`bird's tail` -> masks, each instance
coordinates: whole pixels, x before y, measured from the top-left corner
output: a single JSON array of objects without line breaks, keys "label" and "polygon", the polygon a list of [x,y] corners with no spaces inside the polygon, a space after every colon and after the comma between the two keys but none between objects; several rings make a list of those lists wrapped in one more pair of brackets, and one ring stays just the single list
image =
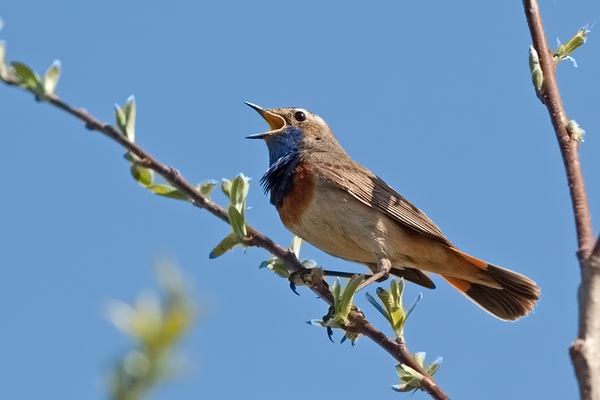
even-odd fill
[{"label": "bird's tail", "polygon": [[482,261],[463,253],[459,253],[472,264],[480,268],[490,278],[498,284],[499,288],[492,287],[479,283],[470,282],[466,280],[448,276],[442,276],[445,280],[480,307],[501,320],[514,321],[528,314],[534,307],[540,296],[540,289],[532,280],[523,275]]}]

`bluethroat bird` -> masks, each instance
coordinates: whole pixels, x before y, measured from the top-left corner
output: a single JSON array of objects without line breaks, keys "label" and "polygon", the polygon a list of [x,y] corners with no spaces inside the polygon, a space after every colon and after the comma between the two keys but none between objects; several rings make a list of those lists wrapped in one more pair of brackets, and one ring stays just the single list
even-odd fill
[{"label": "bluethroat bird", "polygon": [[247,103],[265,119],[269,126],[269,131],[247,137],[263,139],[268,146],[270,166],[261,181],[286,228],[312,245],[335,257],[364,265],[372,271],[360,286],[385,279],[392,274],[428,288],[436,287],[425,272],[436,273],[476,304],[499,319],[511,321],[524,316],[532,310],[540,296],[540,290],[532,280],[518,273],[484,262],[461,251],[446,238],[438,227],[421,211],[369,170],[356,162],[346,153],[327,124],[318,116],[302,108],[264,109],[251,103]]}]

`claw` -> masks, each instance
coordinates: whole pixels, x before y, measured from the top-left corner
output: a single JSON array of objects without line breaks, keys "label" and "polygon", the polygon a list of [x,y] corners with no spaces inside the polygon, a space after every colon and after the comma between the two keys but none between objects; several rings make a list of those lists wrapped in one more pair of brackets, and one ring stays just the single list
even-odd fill
[{"label": "claw", "polygon": [[329,339],[332,343],[335,343],[333,339],[332,340],[333,332],[333,331],[331,327],[327,327],[327,332]]},{"label": "claw", "polygon": [[[296,291],[296,286],[295,281],[296,283],[298,278],[311,272],[311,270],[305,268],[293,272],[291,273],[290,274],[288,278],[290,283],[290,287],[293,292],[298,295],[300,294]],[[301,280],[297,282],[304,282]]]},{"label": "claw", "polygon": [[300,295],[296,290],[296,285],[292,282],[290,282],[290,288],[296,295],[300,296]]}]

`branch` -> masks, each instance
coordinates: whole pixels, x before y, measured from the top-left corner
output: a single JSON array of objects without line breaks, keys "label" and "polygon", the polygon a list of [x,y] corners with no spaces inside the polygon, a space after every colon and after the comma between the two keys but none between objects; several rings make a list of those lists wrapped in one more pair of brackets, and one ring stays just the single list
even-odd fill
[{"label": "branch", "polygon": [[569,120],[564,109],[555,75],[556,63],[554,56],[548,45],[542,22],[537,0],[523,0],[525,12],[531,34],[533,45],[539,56],[543,77],[543,86],[540,96],[541,101],[545,104],[548,110],[552,124],[556,134],[566,171],[568,183],[572,200],[578,240],[578,254],[580,261],[585,259],[590,254],[593,243],[594,236],[592,232],[591,219],[580,163],[578,151],[579,141],[569,135],[567,128]]},{"label": "branch", "polygon": [[[56,95],[51,93],[36,98],[61,109],[82,121],[88,129],[100,132],[116,142],[139,158],[139,164],[156,172],[178,189],[187,195],[196,207],[206,210],[226,223],[230,223],[227,211],[209,198],[202,195],[196,187],[188,182],[177,170],[158,161],[136,143],[130,140],[113,126],[102,122],[91,115],[86,110],[70,106]],[[448,400],[449,398],[427,373],[413,358],[403,341],[397,341],[389,338],[371,324],[358,309],[354,308],[348,316],[349,324],[349,329],[368,337],[381,347],[400,363],[408,366],[422,375],[421,382],[424,390],[437,400]],[[241,241],[245,246],[260,247],[279,258],[292,272],[304,270],[304,267],[293,252],[279,245],[254,228],[247,226],[247,234]],[[328,304],[333,305],[334,299],[327,283],[322,279],[309,276],[308,287]],[[9,70],[5,71],[4,82],[12,86],[21,87],[21,81]]]},{"label": "branch", "polygon": [[591,255],[581,264],[582,280],[579,290],[579,329],[578,336],[570,348],[570,354],[579,384],[581,397],[582,400],[600,400],[600,238],[599,238]]},{"label": "branch", "polygon": [[595,247],[590,213],[579,159],[578,148],[581,138],[569,131],[568,126],[570,120],[565,114],[556,79],[555,70],[558,63],[554,53],[549,50],[538,5],[536,0],[522,0],[534,47],[538,54],[543,77],[543,85],[538,94],[541,100],[547,107],[558,141],[566,171],[573,206],[578,242],[577,254],[581,269],[582,281],[579,290],[579,330],[577,338],[570,348],[570,354],[580,388],[581,400],[600,400],[600,239],[596,241]]}]

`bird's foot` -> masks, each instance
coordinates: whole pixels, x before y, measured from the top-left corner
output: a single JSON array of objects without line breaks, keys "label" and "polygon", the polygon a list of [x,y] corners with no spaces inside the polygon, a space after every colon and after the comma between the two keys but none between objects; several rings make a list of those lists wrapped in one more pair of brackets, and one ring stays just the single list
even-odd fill
[{"label": "bird's foot", "polygon": [[292,272],[289,276],[290,288],[295,294],[300,295],[296,290],[296,286],[315,286],[322,280],[323,276],[323,270],[319,268],[305,268]]}]

